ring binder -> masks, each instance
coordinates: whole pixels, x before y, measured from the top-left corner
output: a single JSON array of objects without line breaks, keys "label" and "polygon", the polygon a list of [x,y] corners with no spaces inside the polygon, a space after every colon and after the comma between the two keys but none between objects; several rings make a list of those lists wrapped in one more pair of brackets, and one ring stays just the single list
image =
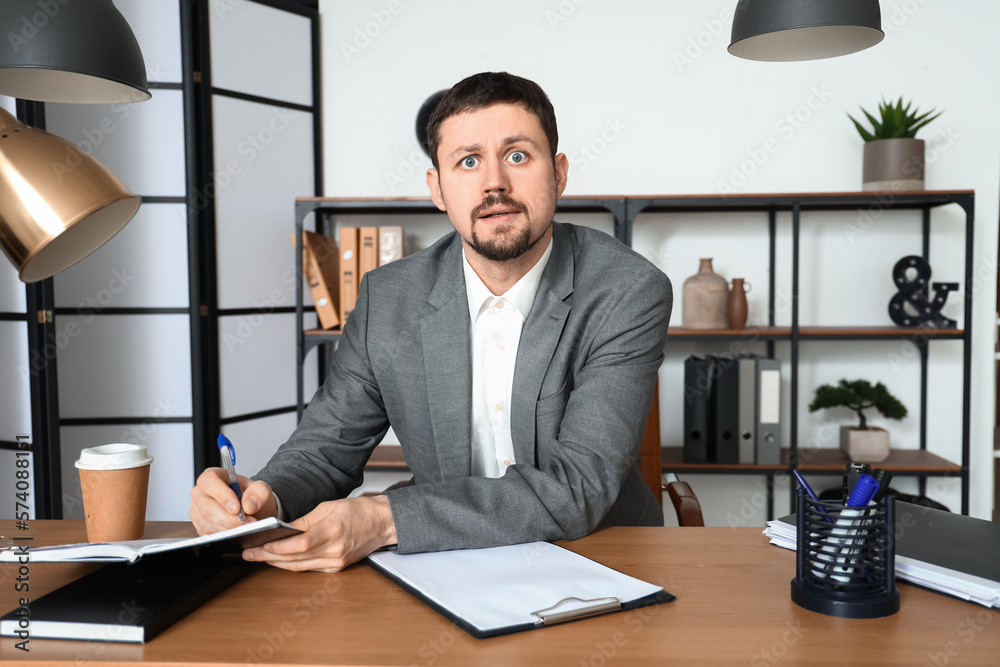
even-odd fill
[{"label": "ring binder", "polygon": [[[545,625],[553,625],[559,623],[621,610],[621,601],[615,597],[608,597],[586,600],[575,597],[567,597],[548,608],[532,612],[531,615],[538,617],[541,623]],[[556,611],[557,609],[571,602],[583,603],[587,606],[562,611]]]}]

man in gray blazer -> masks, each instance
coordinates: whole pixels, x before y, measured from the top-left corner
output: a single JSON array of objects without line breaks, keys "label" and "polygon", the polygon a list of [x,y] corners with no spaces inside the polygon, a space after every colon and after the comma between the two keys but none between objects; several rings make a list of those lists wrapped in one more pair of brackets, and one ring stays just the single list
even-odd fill
[{"label": "man in gray blazer", "polygon": [[[456,231],[426,249],[366,274],[337,350],[329,376],[311,401],[298,428],[253,481],[244,479],[243,510],[253,518],[282,515],[307,532],[244,552],[244,557],[291,569],[338,570],[383,546],[394,544],[403,552],[485,547],[538,540],[576,539],[600,525],[663,525],[660,505],[640,476],[638,452],[663,351],[672,301],[670,281],[655,266],[605,233],[552,221],[556,202],[566,186],[568,160],[558,153],[555,115],[545,93],[533,82],[504,73],[483,73],[462,80],[445,95],[427,125],[432,164],[426,180],[435,204],[447,213]],[[364,465],[391,424],[413,475],[412,483],[375,497],[347,498],[363,479]],[[202,534],[236,525],[240,507],[219,469],[208,469],[192,491],[191,519]]]}]

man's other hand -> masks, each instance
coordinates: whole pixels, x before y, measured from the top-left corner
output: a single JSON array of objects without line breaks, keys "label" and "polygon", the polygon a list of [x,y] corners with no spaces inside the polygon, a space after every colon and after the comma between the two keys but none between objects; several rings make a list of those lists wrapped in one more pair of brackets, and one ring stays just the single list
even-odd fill
[{"label": "man's other hand", "polygon": [[396,543],[396,533],[387,496],[377,496],[349,498],[321,503],[311,512],[290,524],[305,532],[244,551],[243,556],[246,560],[265,562],[280,568],[298,571],[308,570],[332,572],[341,570],[378,549]]},{"label": "man's other hand", "polygon": [[[222,468],[208,468],[199,477],[195,486],[191,492],[192,504],[188,514],[198,533],[202,535],[216,532],[240,525],[239,513],[240,505],[235,493],[228,485],[228,472]],[[278,513],[276,500],[269,485],[261,481],[252,481],[241,475],[237,475],[238,481],[243,492],[242,506],[248,522],[274,516]]]}]

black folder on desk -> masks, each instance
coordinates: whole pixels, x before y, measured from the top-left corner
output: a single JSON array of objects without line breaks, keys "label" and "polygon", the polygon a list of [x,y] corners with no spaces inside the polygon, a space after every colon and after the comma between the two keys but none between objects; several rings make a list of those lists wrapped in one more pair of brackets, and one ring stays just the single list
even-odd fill
[{"label": "black folder on desk", "polygon": [[402,555],[391,551],[376,552],[366,559],[372,567],[445,616],[474,637],[482,638],[540,628],[562,622],[673,601],[675,597],[658,586],[636,579],[546,541],[500,547]]},{"label": "black folder on desk", "polygon": [[[116,563],[104,566],[37,599],[31,599],[26,614],[31,638],[86,640],[128,643],[145,643],[242,577],[252,565],[237,557],[198,557],[187,555],[157,555],[132,563]],[[25,613],[21,607],[0,617],[0,636],[16,637]]]}]

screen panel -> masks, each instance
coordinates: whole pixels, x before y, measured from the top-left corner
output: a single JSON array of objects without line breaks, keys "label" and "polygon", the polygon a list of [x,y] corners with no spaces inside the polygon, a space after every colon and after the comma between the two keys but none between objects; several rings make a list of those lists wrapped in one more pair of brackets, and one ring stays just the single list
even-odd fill
[{"label": "screen panel", "polygon": [[221,415],[223,419],[255,412],[294,405],[296,372],[295,365],[296,336],[294,314],[281,314],[258,312],[247,315],[219,317],[219,355]]},{"label": "screen panel", "polygon": [[101,312],[109,308],[134,307],[188,307],[189,299],[186,207],[181,204],[147,204],[142,205],[130,223],[112,239],[90,256],[54,277],[56,307],[76,309],[78,313]]},{"label": "screen panel", "polygon": [[141,48],[149,82],[180,82],[183,78],[181,43],[180,9],[177,1],[172,2],[141,0],[115,0],[115,4],[131,27]]},{"label": "screen panel", "polygon": [[313,114],[216,95],[213,100],[215,123],[216,220],[218,301],[220,308],[246,308],[262,302],[281,300],[281,306],[294,306],[295,257],[291,238],[294,231],[294,198],[314,193]]},{"label": "screen panel", "polygon": [[[0,378],[4,378],[0,385],[0,440],[12,442],[18,433],[31,434],[30,381],[32,366],[28,351],[28,336],[26,323],[21,322],[0,321]],[[39,368],[44,360],[35,360],[35,369]]]},{"label": "screen panel", "polygon": [[187,315],[88,315],[61,315],[55,318],[55,328],[62,344],[58,352],[59,403],[61,418],[96,418],[147,417],[159,414],[172,417],[190,417],[192,413],[189,320]]},{"label": "screen panel", "polygon": [[312,47],[311,20],[303,16],[248,1],[237,3],[213,3],[210,19],[210,31],[213,87],[309,106],[312,102]]}]

